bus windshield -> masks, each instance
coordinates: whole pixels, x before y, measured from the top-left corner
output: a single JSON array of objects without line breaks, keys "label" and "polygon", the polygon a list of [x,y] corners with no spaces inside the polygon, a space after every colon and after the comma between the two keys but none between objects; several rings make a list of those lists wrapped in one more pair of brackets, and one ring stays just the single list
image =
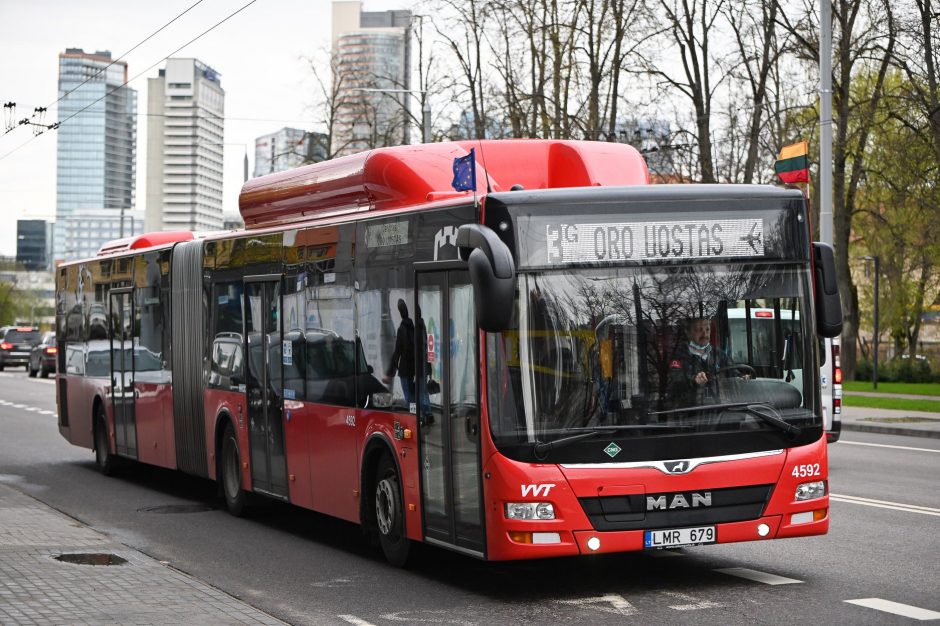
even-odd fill
[{"label": "bus windshield", "polygon": [[758,434],[782,448],[805,428],[820,425],[818,401],[814,394],[815,364],[807,272],[800,265],[758,264],[705,264],[677,267],[598,268],[521,273],[515,329],[488,336],[487,363],[491,431],[497,444],[544,444],[563,440],[582,441],[595,433],[601,439],[630,439],[728,432]]}]

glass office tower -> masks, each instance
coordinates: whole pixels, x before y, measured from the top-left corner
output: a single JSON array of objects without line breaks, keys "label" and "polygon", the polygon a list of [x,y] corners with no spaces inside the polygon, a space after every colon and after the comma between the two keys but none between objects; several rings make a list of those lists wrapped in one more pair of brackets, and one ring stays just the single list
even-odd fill
[{"label": "glass office tower", "polygon": [[133,209],[135,202],[136,131],[137,92],[123,84],[127,81],[127,64],[123,61],[113,62],[109,50],[86,54],[82,49],[70,48],[59,55],[59,78],[58,127],[56,228],[54,233],[53,258],[59,260],[75,259],[75,253],[66,249],[64,224],[76,209],[115,209],[114,218],[119,221],[120,209]]}]

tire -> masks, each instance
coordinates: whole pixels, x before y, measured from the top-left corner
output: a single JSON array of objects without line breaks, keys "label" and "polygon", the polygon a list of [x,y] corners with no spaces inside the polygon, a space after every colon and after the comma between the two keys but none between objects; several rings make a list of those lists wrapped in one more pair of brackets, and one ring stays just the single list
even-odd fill
[{"label": "tire", "polygon": [[240,455],[238,447],[238,443],[233,426],[229,423],[226,427],[223,435],[220,471],[220,480],[223,494],[228,512],[234,516],[239,517],[243,515],[248,495],[242,488]]},{"label": "tire", "polygon": [[0,364],[0,371],[3,371],[4,369],[4,365]]},{"label": "tire", "polygon": [[374,484],[373,502],[375,507],[376,525],[380,545],[388,562],[397,567],[404,567],[409,557],[412,542],[406,537],[403,501],[400,478],[394,462],[388,455],[384,455],[378,464]]},{"label": "tire", "polygon": [[50,370],[42,366],[39,373],[41,378],[48,378],[50,373]]},{"label": "tire", "polygon": [[110,476],[114,474],[117,466],[117,459],[110,452],[105,413],[103,407],[99,405],[95,421],[95,451],[96,465],[100,473],[106,476]]},{"label": "tire", "polygon": [[31,368],[31,366],[27,365],[28,376],[31,378],[35,378],[37,374],[37,371]]}]

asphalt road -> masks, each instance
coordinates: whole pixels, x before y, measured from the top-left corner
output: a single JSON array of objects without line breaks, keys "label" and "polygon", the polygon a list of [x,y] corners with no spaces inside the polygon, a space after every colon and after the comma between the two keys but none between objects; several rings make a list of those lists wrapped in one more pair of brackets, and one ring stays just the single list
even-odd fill
[{"label": "asphalt road", "polygon": [[610,555],[523,563],[485,563],[433,548],[422,548],[409,570],[391,568],[353,525],[283,505],[262,502],[248,518],[236,519],[223,512],[213,483],[154,468],[130,467],[115,479],[97,474],[91,451],[71,446],[57,434],[53,382],[30,379],[18,371],[0,373],[0,480],[152,556],[170,564],[288,622],[299,624],[483,624],[528,623],[655,624],[804,623],[898,624],[913,621],[899,612],[940,619],[940,440],[845,432],[844,441],[830,447],[831,486],[833,493],[831,532],[826,537],[712,546],[647,554]]}]

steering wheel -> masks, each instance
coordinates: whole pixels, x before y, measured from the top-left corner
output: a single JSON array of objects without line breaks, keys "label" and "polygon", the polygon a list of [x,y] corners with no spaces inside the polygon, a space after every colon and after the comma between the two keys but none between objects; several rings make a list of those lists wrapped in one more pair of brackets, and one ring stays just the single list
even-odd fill
[{"label": "steering wheel", "polygon": [[717,374],[721,374],[725,372],[735,370],[739,370],[744,372],[744,374],[748,375],[752,378],[756,378],[756,372],[752,366],[745,364],[733,364],[728,366],[721,368],[717,370]]}]

